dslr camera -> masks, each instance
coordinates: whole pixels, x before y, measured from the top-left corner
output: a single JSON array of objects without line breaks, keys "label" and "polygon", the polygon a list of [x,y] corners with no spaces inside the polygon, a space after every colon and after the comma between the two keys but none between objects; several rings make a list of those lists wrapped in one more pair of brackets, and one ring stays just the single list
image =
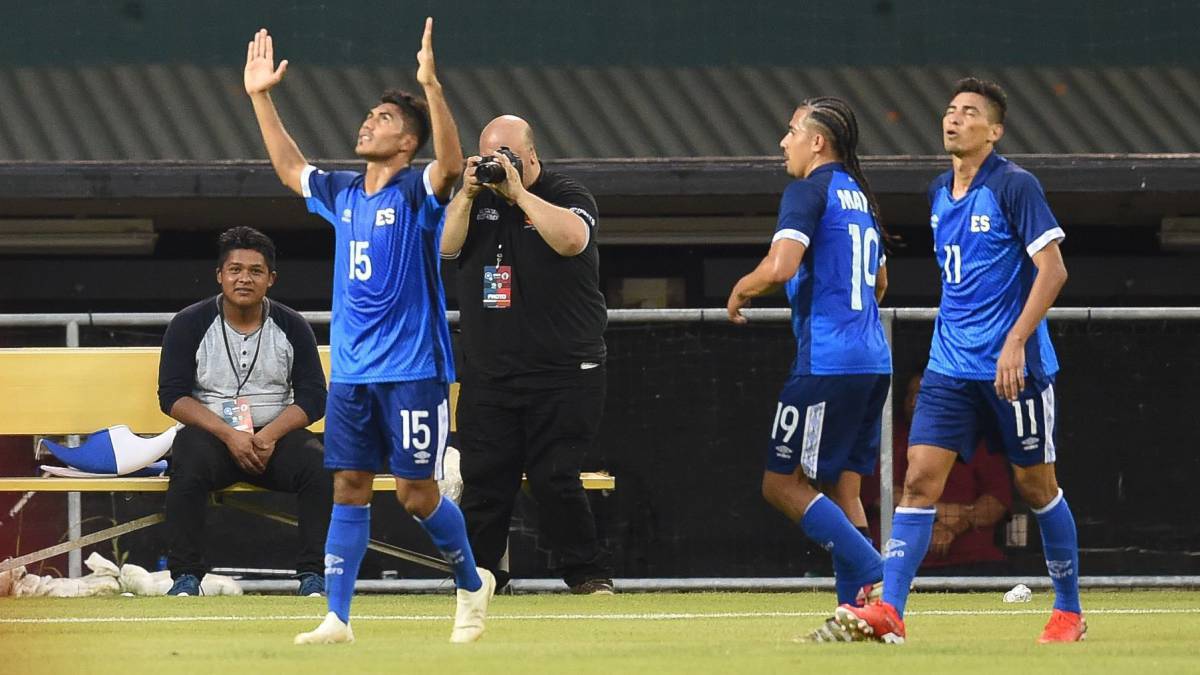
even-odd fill
[{"label": "dslr camera", "polygon": [[[505,169],[493,155],[482,157],[476,167],[475,177],[483,184],[496,184],[504,182],[506,175]],[[507,157],[517,170],[519,176],[523,175],[521,158],[506,146],[502,146],[496,151]]]}]

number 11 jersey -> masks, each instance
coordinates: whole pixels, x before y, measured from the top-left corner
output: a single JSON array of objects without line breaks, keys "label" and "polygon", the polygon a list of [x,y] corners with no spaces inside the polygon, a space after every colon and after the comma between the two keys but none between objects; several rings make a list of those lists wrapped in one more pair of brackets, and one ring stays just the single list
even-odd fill
[{"label": "number 11 jersey", "polygon": [[[935,254],[942,274],[942,295],[930,351],[929,369],[947,376],[971,380],[994,380],[996,373],[996,363],[1007,335],[1021,313],[1037,273],[1031,258],[1051,243],[1066,237],[1048,206],[1042,187],[1033,175],[993,151],[980,168],[966,194],[955,200],[952,195],[953,171],[945,172],[932,183],[929,194]],[[1026,342],[1026,368],[1035,377],[1049,377],[1058,371],[1058,364],[1044,319]]]}]

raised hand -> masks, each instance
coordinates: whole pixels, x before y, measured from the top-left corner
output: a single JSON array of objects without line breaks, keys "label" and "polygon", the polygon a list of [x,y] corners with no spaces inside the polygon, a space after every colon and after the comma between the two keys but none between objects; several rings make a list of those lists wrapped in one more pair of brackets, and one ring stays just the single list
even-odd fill
[{"label": "raised hand", "polygon": [[417,82],[424,88],[438,84],[435,66],[432,39],[433,21],[432,17],[427,17],[420,49],[417,54],[418,68],[416,76]]},{"label": "raised hand", "polygon": [[268,91],[281,81],[288,65],[288,60],[281,61],[277,69],[275,66],[272,39],[265,28],[259,30],[252,41],[248,43],[246,64],[244,72],[244,85],[247,93],[251,95]]}]

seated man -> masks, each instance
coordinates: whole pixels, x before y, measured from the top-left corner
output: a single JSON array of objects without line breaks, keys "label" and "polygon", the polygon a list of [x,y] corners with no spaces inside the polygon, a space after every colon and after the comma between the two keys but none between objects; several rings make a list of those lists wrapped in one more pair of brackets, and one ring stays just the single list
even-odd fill
[{"label": "seated man", "polygon": [[[996,529],[1012,506],[1012,486],[1005,460],[1000,455],[987,452],[982,443],[969,462],[955,462],[940,500],[935,504],[936,514],[929,552],[919,568],[923,574],[945,576],[982,575],[1002,575],[1007,571],[1003,552],[996,545]],[[903,417],[895,420],[893,448],[893,482],[896,496],[900,494],[907,466],[907,441],[921,381],[921,375],[914,375],[908,380]],[[869,503],[868,512],[874,534],[878,536],[878,476],[874,476],[869,487],[864,483],[864,502]]]},{"label": "seated man", "polygon": [[200,580],[207,571],[204,555],[205,506],[210,492],[242,481],[275,491],[295,493],[298,497],[300,553],[297,563],[300,596],[321,595],[324,591],[324,546],[332,504],[332,478],[323,466],[323,444],[306,427],[323,416],[327,391],[312,329],[297,312],[265,296],[276,280],[274,244],[267,236],[250,227],[235,227],[220,235],[216,278],[222,292],[183,309],[169,322],[161,350],[158,393],[162,410],[185,425],[174,440],[166,509],[169,538],[169,566],[175,581],[168,595],[193,596],[200,594]]}]

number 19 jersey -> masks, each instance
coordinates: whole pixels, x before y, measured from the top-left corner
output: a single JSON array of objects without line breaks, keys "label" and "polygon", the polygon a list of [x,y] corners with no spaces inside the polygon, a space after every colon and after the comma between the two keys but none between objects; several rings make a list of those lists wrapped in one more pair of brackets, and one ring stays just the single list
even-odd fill
[{"label": "number 19 jersey", "polygon": [[363,174],[341,171],[327,173],[308,166],[302,174],[302,189],[309,211],[322,216],[334,226],[336,239],[331,326],[331,383],[360,384],[433,380],[447,383],[455,380],[455,375],[440,272],[439,245],[445,209],[431,189],[427,166],[424,172],[411,168],[399,171],[385,187],[370,196],[363,190]]},{"label": "number 19 jersey", "polygon": [[781,201],[778,224],[773,240],[790,239],[804,244],[807,250],[797,273],[785,285],[792,312],[792,328],[798,344],[792,375],[891,374],[891,356],[880,321],[875,289],[877,274],[886,260],[879,229],[872,215],[866,196],[840,163],[830,163],[817,168],[807,178],[794,181],[787,187]]},{"label": "number 19 jersey", "polygon": [[[1031,257],[1051,243],[1066,237],[1050,210],[1040,183],[1033,175],[993,151],[980,168],[966,194],[957,200],[952,197],[953,171],[946,172],[933,182],[929,191],[935,255],[942,272],[942,294],[930,352],[929,369],[941,374],[968,380],[992,380],[996,374],[996,363],[1007,335],[1023,309],[1037,272]],[[1058,371],[1058,364],[1044,319],[1026,342],[1026,367],[1036,377],[1050,376]]]}]

